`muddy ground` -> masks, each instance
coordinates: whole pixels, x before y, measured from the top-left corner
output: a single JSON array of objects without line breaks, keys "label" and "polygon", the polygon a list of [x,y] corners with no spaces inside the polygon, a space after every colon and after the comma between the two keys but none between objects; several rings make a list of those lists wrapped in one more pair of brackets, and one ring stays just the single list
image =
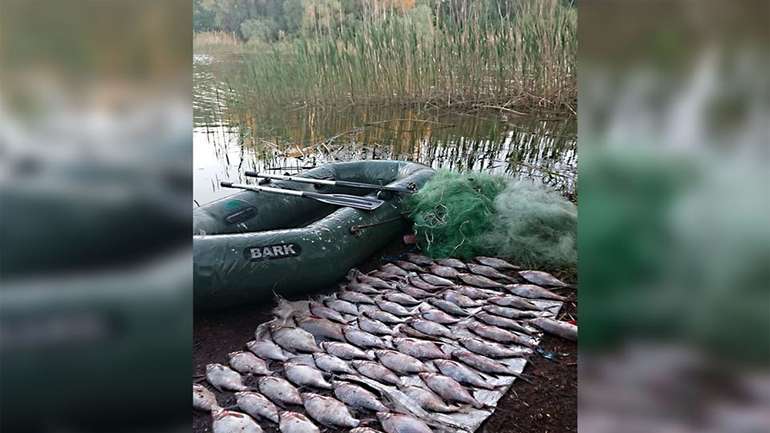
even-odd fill
[{"label": "muddy ground", "polygon": [[[532,385],[518,379],[507,394],[501,399],[495,412],[477,431],[488,433],[565,433],[577,431],[577,343],[545,334],[540,346],[546,353],[554,353],[557,359],[549,360],[539,355],[533,356],[523,372],[534,378]],[[244,344],[252,337],[257,325],[272,318],[270,311],[274,304],[270,299],[261,304],[220,313],[195,314],[193,350],[193,368],[198,380],[202,379],[206,364],[213,362],[227,364],[226,353],[245,348]],[[211,417],[206,413],[193,411],[193,433],[211,432]],[[366,270],[379,266],[383,260],[404,250],[403,245],[393,244],[360,269]],[[560,315],[577,319],[576,303],[567,301]],[[235,403],[232,393],[218,393],[219,404],[225,407]],[[277,432],[274,424],[262,423],[268,433]],[[255,386],[255,378],[248,378],[245,383]],[[332,429],[327,429],[325,433],[338,433]],[[571,299],[577,298],[572,291]]]}]

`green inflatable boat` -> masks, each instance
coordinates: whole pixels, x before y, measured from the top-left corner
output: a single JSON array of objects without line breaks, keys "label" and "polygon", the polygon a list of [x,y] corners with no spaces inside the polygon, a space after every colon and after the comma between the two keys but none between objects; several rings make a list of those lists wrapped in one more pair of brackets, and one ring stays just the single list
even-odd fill
[{"label": "green inflatable boat", "polygon": [[[306,198],[249,191],[243,191],[194,209],[193,216],[194,301],[196,309],[213,309],[245,304],[267,299],[276,294],[289,297],[329,287],[344,276],[351,268],[360,264],[399,235],[406,227],[401,208],[402,194],[335,186],[319,186],[283,180],[271,180],[266,186],[314,193],[376,196],[386,201],[383,205],[371,211],[328,205]],[[423,165],[402,161],[369,160],[363,161],[332,163],[302,173],[301,177],[402,187],[419,188],[433,175],[433,170]]]}]

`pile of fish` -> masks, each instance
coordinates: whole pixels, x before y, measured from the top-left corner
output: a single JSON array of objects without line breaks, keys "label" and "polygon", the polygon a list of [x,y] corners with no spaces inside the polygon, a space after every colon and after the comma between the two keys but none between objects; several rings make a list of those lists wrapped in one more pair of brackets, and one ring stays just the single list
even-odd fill
[{"label": "pile of fish", "polygon": [[[454,259],[435,260],[416,254],[407,254],[404,259],[390,262],[367,274],[352,270],[337,292],[310,300],[290,302],[279,298],[274,319],[257,327],[254,340],[248,341],[241,350],[228,354],[228,365],[213,363],[206,366],[205,379],[211,389],[199,384],[193,384],[193,408],[212,413],[214,433],[260,433],[265,429],[287,433],[319,433],[324,426],[356,433],[384,433],[472,432],[481,425],[516,378],[526,379],[522,374],[528,356],[539,343],[541,330],[576,339],[577,327],[554,319],[565,298],[555,292],[567,285],[548,273],[520,269],[501,259],[480,256],[467,263]],[[221,407],[213,390],[234,393],[236,404],[226,408]]]}]

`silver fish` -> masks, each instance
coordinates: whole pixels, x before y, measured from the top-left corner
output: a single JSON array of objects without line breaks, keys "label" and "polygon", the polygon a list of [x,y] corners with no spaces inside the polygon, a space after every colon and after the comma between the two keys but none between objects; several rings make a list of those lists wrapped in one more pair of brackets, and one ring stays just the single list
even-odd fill
[{"label": "silver fish", "polygon": [[385,263],[387,264],[382,265],[380,269],[381,270],[385,272],[391,273],[403,277],[408,275],[408,271],[403,269],[400,267],[394,264],[390,263]]},{"label": "silver fish", "polygon": [[458,350],[453,353],[453,357],[458,360],[468,365],[472,365],[476,369],[483,372],[491,374],[497,374],[519,376],[515,372],[511,371],[509,367],[501,363],[478,354],[463,350]]},{"label": "silver fish", "polygon": [[336,382],[334,385],[334,395],[341,401],[353,407],[358,408],[366,409],[374,411],[387,411],[388,409],[373,393],[359,386],[346,382]]},{"label": "silver fish", "polygon": [[427,291],[408,284],[402,284],[397,288],[403,293],[412,297],[421,299],[433,296],[433,294]]},{"label": "silver fish", "polygon": [[289,362],[284,364],[285,374],[289,381],[299,386],[313,386],[325,389],[332,389],[332,385],[325,380],[320,370],[310,366],[291,363]]},{"label": "silver fish", "polygon": [[397,303],[388,301],[383,299],[378,299],[374,301],[378,307],[382,310],[389,313],[399,316],[411,316],[415,311],[408,309],[401,305]]},{"label": "silver fish", "polygon": [[406,258],[408,261],[420,266],[428,266],[434,263],[432,259],[423,255],[411,253],[406,254]]},{"label": "silver fish", "polygon": [[332,426],[352,428],[357,427],[361,421],[354,418],[343,403],[331,397],[327,397],[311,393],[302,393],[304,407],[309,415],[314,419],[325,425]]},{"label": "silver fish", "polygon": [[219,391],[227,390],[234,391],[242,391],[249,390],[249,387],[243,384],[241,375],[228,367],[217,363],[215,363],[206,365],[206,380]]},{"label": "silver fish", "polygon": [[377,430],[367,427],[358,427],[349,431],[349,433],[382,433],[381,431]]},{"label": "silver fish", "polygon": [[539,285],[558,287],[566,287],[569,286],[557,278],[550,274],[545,272],[532,270],[519,271],[520,276],[531,283]]},{"label": "silver fish", "polygon": [[457,291],[449,290],[443,294],[443,298],[447,301],[451,302],[460,307],[472,308],[477,307],[484,305],[484,302],[477,301]]},{"label": "silver fish", "polygon": [[375,288],[380,289],[392,289],[394,288],[392,284],[385,281],[379,278],[374,277],[359,273],[357,276],[358,281],[365,283]]},{"label": "silver fish", "polygon": [[425,410],[434,412],[447,413],[455,412],[459,409],[453,406],[447,405],[446,402],[432,391],[415,385],[411,385],[406,387],[402,390],[406,395],[418,403]]},{"label": "silver fish", "polygon": [[299,327],[310,333],[315,337],[321,337],[341,341],[346,341],[342,332],[342,326],[329,320],[311,316],[307,317],[303,317],[296,320]]},{"label": "silver fish", "polygon": [[485,325],[477,322],[468,325],[468,329],[475,334],[484,338],[492,340],[501,343],[512,343],[530,347],[534,347],[537,345],[536,341],[529,337],[522,336],[494,326]]},{"label": "silver fish", "polygon": [[450,357],[441,350],[439,346],[432,342],[428,341],[411,338],[395,338],[392,340],[399,352],[406,354],[419,359],[433,359],[440,358],[447,359]]},{"label": "silver fish", "polygon": [[283,350],[283,349],[272,341],[268,340],[247,341],[246,347],[252,352],[262,358],[279,361],[285,361],[289,359],[289,357]]},{"label": "silver fish", "polygon": [[342,300],[350,302],[356,304],[374,304],[374,300],[369,296],[363,293],[348,290],[344,290],[337,293],[337,297]]},{"label": "silver fish", "polygon": [[371,319],[363,315],[358,318],[358,327],[362,330],[373,334],[384,335],[392,335],[393,331],[391,327],[377,320]]},{"label": "silver fish", "polygon": [[461,321],[455,317],[448,314],[440,310],[434,309],[430,309],[422,312],[420,315],[423,319],[441,324],[453,324]]},{"label": "silver fish", "polygon": [[530,284],[513,284],[505,286],[508,291],[516,295],[527,298],[536,299],[540,298],[562,301],[567,299],[539,286]]},{"label": "silver fish", "polygon": [[359,311],[356,305],[347,301],[342,300],[338,299],[327,299],[325,302],[326,306],[338,312],[353,315],[358,315]]},{"label": "silver fish", "polygon": [[473,317],[487,324],[520,332],[532,335],[536,334],[537,330],[529,326],[522,325],[514,320],[484,312],[479,312]]},{"label": "silver fish", "polygon": [[407,261],[403,261],[399,260],[394,262],[397,266],[406,271],[411,272],[424,272],[424,269],[420,266],[411,262]]},{"label": "silver fish", "polygon": [[347,360],[356,359],[372,359],[375,357],[371,354],[367,353],[360,349],[350,344],[337,342],[321,342],[321,347],[328,353],[339,358]]},{"label": "silver fish", "polygon": [[277,406],[264,396],[262,394],[255,392],[236,392],[235,394],[238,407],[246,413],[255,418],[261,417],[276,423],[279,423],[279,411]]},{"label": "silver fish", "polygon": [[466,269],[466,266],[467,267],[465,263],[457,259],[451,258],[446,258],[444,259],[440,259],[436,260],[436,263],[442,266],[453,267],[451,268],[462,269]]},{"label": "silver fish", "polygon": [[410,326],[401,326],[401,325],[396,328],[397,332],[396,336],[401,337],[411,337],[421,339],[428,339],[435,338],[430,335],[419,331]]},{"label": "silver fish", "polygon": [[578,328],[576,325],[566,322],[543,317],[539,318],[533,319],[530,322],[544,331],[573,341],[577,341],[578,333]]},{"label": "silver fish", "polygon": [[500,279],[504,279],[515,283],[516,279],[508,275],[502,273],[493,267],[482,265],[470,263],[468,265],[468,269],[471,273],[491,278]]},{"label": "silver fish", "polygon": [[[439,288],[438,286],[431,284],[416,276],[411,276],[406,278],[409,284],[422,290],[430,292],[436,292]],[[427,273],[422,275],[428,275]]]},{"label": "silver fish", "polygon": [[473,338],[462,338],[458,340],[461,345],[470,351],[480,355],[495,358],[512,358],[526,356],[532,353],[531,349],[520,346],[514,346],[510,347],[488,341],[485,341]]},{"label": "silver fish", "polygon": [[501,295],[503,296],[495,296],[488,298],[488,302],[500,306],[507,307],[511,307],[528,310],[543,310],[538,306],[529,300],[516,296]]},{"label": "silver fish", "polygon": [[422,280],[431,285],[436,286],[451,286],[455,284],[452,281],[432,274],[424,273],[418,274]]},{"label": "silver fish", "polygon": [[427,301],[432,305],[447,313],[457,316],[468,316],[469,314],[467,311],[455,304],[446,300],[438,298],[432,298]]},{"label": "silver fish", "polygon": [[300,413],[285,411],[281,411],[280,414],[280,421],[279,428],[282,433],[320,433],[320,429],[309,419]]},{"label": "silver fish", "polygon": [[402,292],[389,292],[382,296],[385,300],[399,304],[407,306],[413,306],[422,302],[407,294]]},{"label": "silver fish", "polygon": [[467,296],[472,299],[477,300],[484,300],[494,296],[500,295],[495,291],[465,285],[455,286],[454,290],[463,295]]},{"label": "silver fish", "polygon": [[424,363],[415,357],[392,350],[377,350],[375,353],[379,361],[386,367],[400,374],[410,374],[430,371]]},{"label": "silver fish", "polygon": [[386,433],[433,433],[431,429],[422,421],[412,416],[388,412],[378,412],[377,417]]},{"label": "silver fish", "polygon": [[322,351],[316,343],[314,336],[310,333],[300,328],[290,327],[283,327],[271,332],[271,336],[276,343],[283,348],[289,350],[295,350],[305,352],[318,352]]},{"label": "silver fish", "polygon": [[488,278],[480,275],[470,274],[462,274],[458,276],[460,280],[469,285],[482,288],[499,288],[504,287],[504,285]]},{"label": "silver fish", "polygon": [[477,262],[483,265],[492,267],[496,269],[504,271],[511,270],[516,270],[520,268],[504,260],[498,258],[479,256],[474,258]]},{"label": "silver fish", "polygon": [[313,356],[315,353],[312,354],[301,354],[290,358],[289,362],[296,364],[306,365],[312,367],[317,367]]},{"label": "silver fish", "polygon": [[358,372],[364,376],[377,381],[397,386],[402,385],[400,378],[387,368],[375,362],[369,361],[351,361],[351,363]]},{"label": "silver fish", "polygon": [[353,327],[346,327],[343,331],[345,338],[351,344],[360,348],[368,348],[372,347],[379,348],[384,348],[388,347],[383,340],[375,335]]},{"label": "silver fish", "polygon": [[419,376],[427,386],[445,400],[470,404],[479,409],[485,406],[477,400],[459,383],[450,377],[444,375],[432,373],[420,373]]},{"label": "silver fish", "polygon": [[259,379],[258,384],[259,391],[264,395],[273,401],[276,401],[282,403],[300,405],[302,402],[299,392],[293,385],[284,379],[274,376],[264,376]]},{"label": "silver fish", "polygon": [[451,338],[453,337],[453,332],[447,327],[439,323],[422,319],[417,318],[413,319],[410,319],[407,323],[415,329],[420,332],[427,335]]},{"label": "silver fish", "polygon": [[396,282],[400,281],[405,277],[392,273],[381,270],[377,270],[370,273],[370,276],[378,278],[383,280],[387,282]]},{"label": "silver fish", "polygon": [[229,365],[235,370],[241,373],[247,374],[266,375],[271,374],[266,362],[249,352],[237,351],[239,352],[234,352],[228,353]]},{"label": "silver fish", "polygon": [[347,323],[344,317],[339,312],[335,310],[325,306],[319,302],[311,301],[309,305],[310,312],[314,315],[318,317],[324,318],[340,323]]},{"label": "silver fish", "polygon": [[538,313],[531,311],[523,311],[518,309],[505,307],[496,305],[488,305],[483,308],[486,312],[499,316],[505,317],[511,319],[528,319],[538,317]]},{"label": "silver fish", "polygon": [[335,356],[324,353],[314,353],[313,356],[316,366],[322,370],[332,373],[343,373],[354,374],[355,372],[348,364],[347,362]]},{"label": "silver fish", "polygon": [[380,308],[371,308],[363,310],[363,313],[365,316],[378,321],[389,324],[396,324],[405,322],[406,319],[400,318],[392,314],[379,309]]},{"label": "silver fish", "polygon": [[482,375],[466,366],[455,361],[449,360],[442,360],[441,359],[433,361],[441,373],[456,380],[459,383],[468,385],[484,389],[494,389],[494,386],[487,382]]},{"label": "silver fish", "polygon": [[231,433],[235,432],[242,433],[262,433],[263,431],[259,425],[249,416],[239,412],[227,410],[218,410],[213,415],[213,420],[212,429],[213,433]]},{"label": "silver fish", "polygon": [[198,384],[193,384],[193,408],[198,410],[207,411],[212,411],[216,409],[220,409],[215,394],[203,386]]},{"label": "silver fish", "polygon": [[451,267],[434,264],[429,267],[428,270],[430,273],[436,276],[446,278],[457,278],[460,273],[455,268]]},{"label": "silver fish", "polygon": [[364,294],[377,294],[381,291],[367,284],[355,281],[357,282],[350,282],[343,287],[353,291]]}]

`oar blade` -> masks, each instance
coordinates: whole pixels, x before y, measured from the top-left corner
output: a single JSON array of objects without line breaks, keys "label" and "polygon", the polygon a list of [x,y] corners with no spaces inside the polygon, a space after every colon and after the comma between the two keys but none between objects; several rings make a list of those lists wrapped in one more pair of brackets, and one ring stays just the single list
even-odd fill
[{"label": "oar blade", "polygon": [[310,197],[321,202],[334,205],[370,211],[372,211],[380,207],[385,201],[369,197],[361,197],[337,194],[314,194]]}]

